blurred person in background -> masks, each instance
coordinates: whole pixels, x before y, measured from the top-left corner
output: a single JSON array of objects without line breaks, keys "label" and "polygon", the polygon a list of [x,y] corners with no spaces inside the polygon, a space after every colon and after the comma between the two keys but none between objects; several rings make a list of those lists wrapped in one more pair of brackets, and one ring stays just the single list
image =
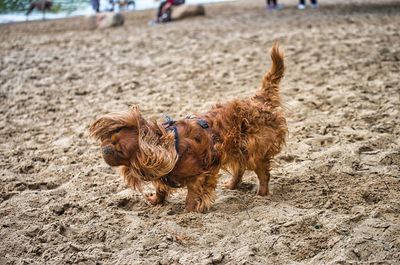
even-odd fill
[{"label": "blurred person in background", "polygon": [[278,7],[277,0],[266,0],[266,5],[267,5],[266,9],[269,10],[278,9],[279,5]]},{"label": "blurred person in background", "polygon": [[185,3],[185,0],[162,0],[158,9],[156,21],[154,21],[152,22],[159,23],[164,23],[169,22],[171,21],[172,7],[175,6],[181,5]]},{"label": "blurred person in background", "polygon": [[93,11],[96,11],[94,12],[99,13],[100,4],[99,0],[91,0],[91,3]]},{"label": "blurred person in background", "polygon": [[[298,5],[298,9],[303,10],[301,9],[305,9],[306,5],[305,0],[300,0]],[[318,7],[317,0],[310,0],[311,4],[312,9],[313,8],[317,8]]]}]

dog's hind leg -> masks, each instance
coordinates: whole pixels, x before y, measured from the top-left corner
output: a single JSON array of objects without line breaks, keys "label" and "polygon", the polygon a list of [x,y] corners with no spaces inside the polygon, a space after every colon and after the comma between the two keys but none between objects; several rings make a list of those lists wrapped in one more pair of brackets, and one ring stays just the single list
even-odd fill
[{"label": "dog's hind leg", "polygon": [[232,170],[232,176],[229,181],[225,184],[226,188],[232,190],[236,189],[241,182],[242,180],[243,175],[245,171],[239,164],[232,167],[231,172]]},{"label": "dog's hind leg", "polygon": [[203,212],[209,209],[215,200],[215,190],[217,185],[218,171],[218,170],[208,173],[198,176],[194,177],[191,181],[187,182],[187,186],[188,192],[186,199],[186,205],[185,207],[187,212]]},{"label": "dog's hind leg", "polygon": [[257,195],[264,196],[266,196],[270,194],[269,191],[270,171],[270,163],[269,159],[265,160],[263,162],[257,163],[257,167],[255,171],[256,175],[257,174],[259,181],[259,185]]}]

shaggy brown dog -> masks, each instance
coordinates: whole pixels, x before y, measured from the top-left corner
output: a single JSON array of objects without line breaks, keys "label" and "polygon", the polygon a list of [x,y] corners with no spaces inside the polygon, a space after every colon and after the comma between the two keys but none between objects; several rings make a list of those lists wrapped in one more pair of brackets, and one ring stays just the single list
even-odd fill
[{"label": "shaggy brown dog", "polygon": [[210,208],[215,198],[215,191],[218,173],[221,168],[231,172],[233,176],[227,185],[229,189],[235,189],[240,182],[245,170],[252,170],[257,174],[259,181],[258,195],[264,196],[269,194],[270,165],[273,157],[281,151],[288,131],[284,114],[281,108],[281,101],[279,93],[279,85],[284,73],[283,54],[276,43],[271,50],[272,65],[268,73],[264,76],[260,90],[252,98],[215,105],[209,112],[193,117],[174,121],[169,119],[165,122],[151,122],[144,119],[136,106],[132,107],[129,111],[109,114],[101,117],[91,125],[90,132],[94,138],[101,140],[103,158],[109,166],[118,167],[129,186],[142,192],[142,184],[146,181],[152,182],[157,192],[146,197],[152,205],[163,203],[173,188],[187,187],[186,210],[202,212]]}]

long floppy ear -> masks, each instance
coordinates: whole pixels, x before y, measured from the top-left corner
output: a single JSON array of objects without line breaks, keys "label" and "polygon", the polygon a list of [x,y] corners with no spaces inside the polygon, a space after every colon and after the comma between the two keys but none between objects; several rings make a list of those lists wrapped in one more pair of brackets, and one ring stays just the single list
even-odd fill
[{"label": "long floppy ear", "polygon": [[[167,133],[164,127],[159,124],[154,124],[154,126],[149,126],[141,127],[139,133],[139,151],[135,160],[133,162],[133,167],[137,170],[137,174],[144,180],[151,181],[158,179],[165,176],[173,170],[178,159],[178,154],[175,148],[175,139],[173,133]],[[160,131],[161,135],[156,133]]]},{"label": "long floppy ear", "polygon": [[125,166],[121,166],[119,169],[120,175],[121,175],[125,178],[124,179],[128,186],[129,186],[135,190],[142,192],[143,188],[143,182],[139,177],[137,174],[136,170],[130,167]]},{"label": "long floppy ear", "polygon": [[98,140],[109,136],[113,132],[118,129],[122,127],[138,127],[145,122],[141,115],[139,108],[136,106],[132,106],[129,111],[125,111],[112,113],[102,116],[95,121],[90,127],[89,131],[91,136],[92,137]]}]

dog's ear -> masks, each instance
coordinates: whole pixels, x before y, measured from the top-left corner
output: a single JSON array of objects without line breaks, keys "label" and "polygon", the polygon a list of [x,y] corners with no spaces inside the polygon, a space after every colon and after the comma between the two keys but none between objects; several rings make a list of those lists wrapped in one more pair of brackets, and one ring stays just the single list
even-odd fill
[{"label": "dog's ear", "polygon": [[142,192],[143,186],[143,182],[135,169],[130,167],[125,166],[121,166],[119,169],[120,173],[124,178],[124,179],[128,186],[129,186],[135,190]]},{"label": "dog's ear", "polygon": [[134,168],[136,168],[138,173],[143,180],[152,180],[150,181],[163,177],[172,171],[178,159],[178,154],[175,148],[175,139],[173,134],[166,132],[162,125],[155,124],[152,126],[141,126],[139,132],[139,150],[135,159],[132,163]]},{"label": "dog's ear", "polygon": [[102,116],[95,121],[90,127],[89,130],[91,137],[96,138],[94,139],[100,140],[109,136],[113,132],[123,127],[138,127],[142,125],[145,121],[141,115],[140,111],[138,106],[132,106],[129,111],[125,111],[112,113]]}]

